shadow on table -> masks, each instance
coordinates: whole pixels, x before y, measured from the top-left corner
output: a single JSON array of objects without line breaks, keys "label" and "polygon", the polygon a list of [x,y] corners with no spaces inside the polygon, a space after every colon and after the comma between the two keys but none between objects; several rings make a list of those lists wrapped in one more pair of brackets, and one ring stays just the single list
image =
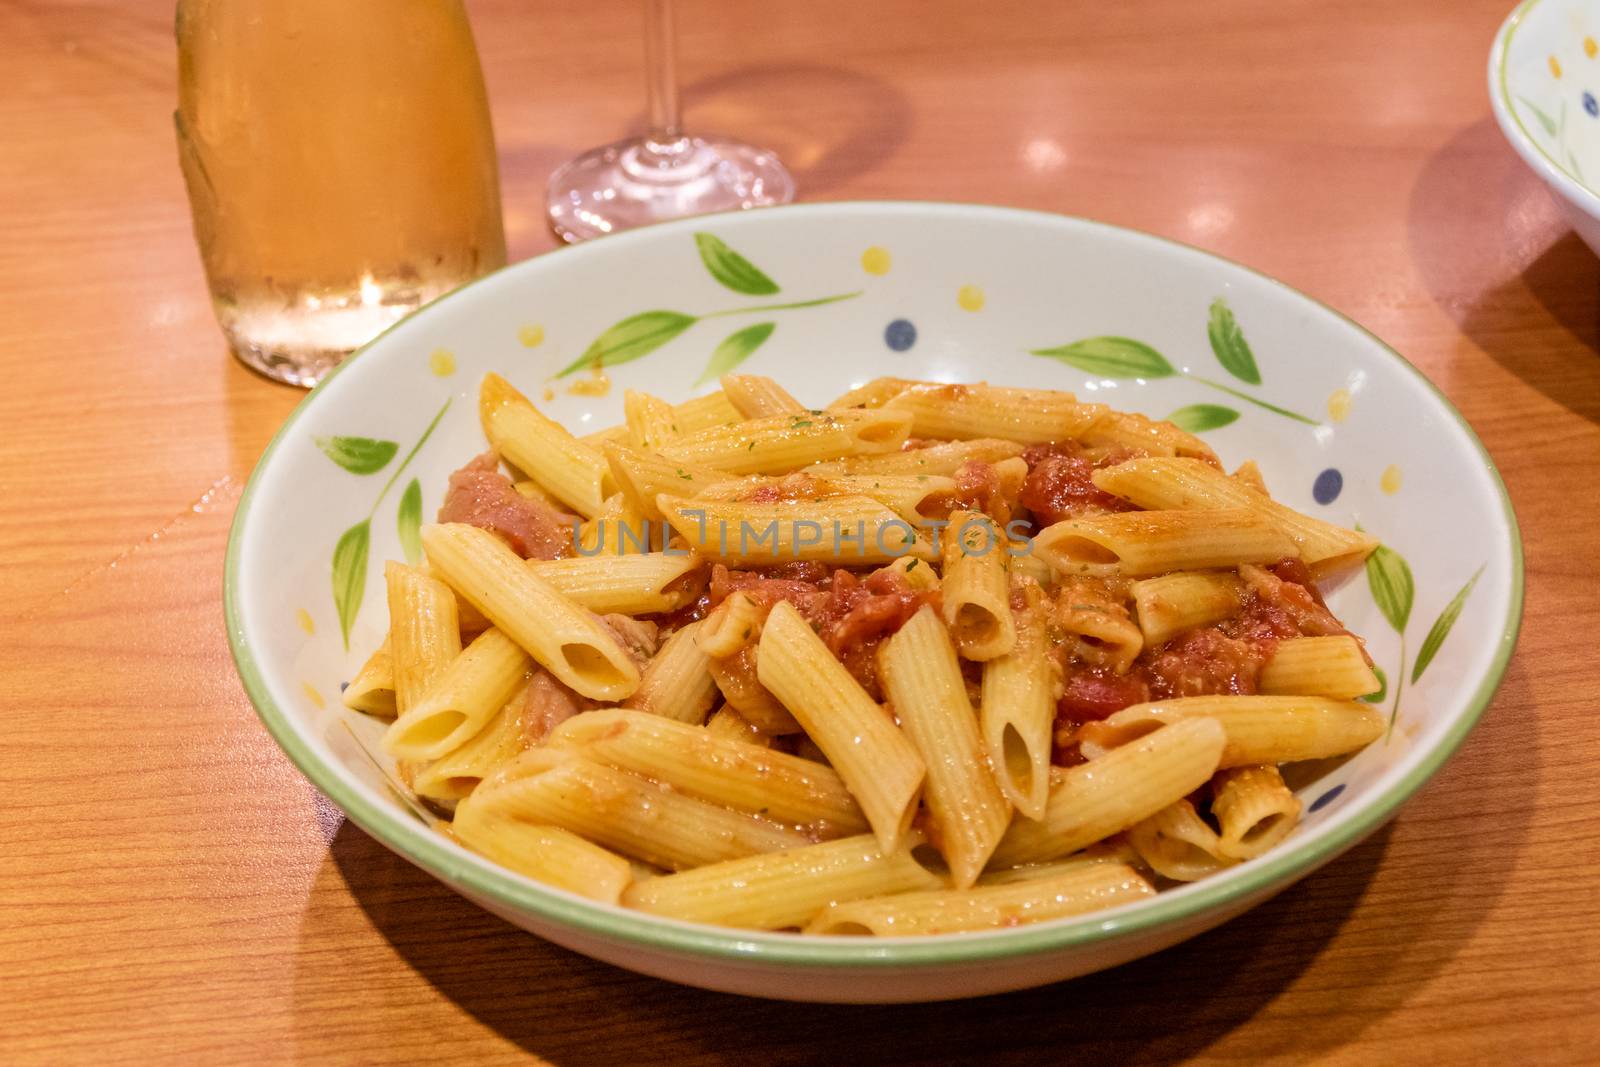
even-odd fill
[{"label": "shadow on table", "polygon": [[[682,95],[685,124],[692,132],[710,132],[740,139],[773,150],[795,176],[798,199],[813,199],[869,171],[893,155],[907,137],[913,124],[913,110],[907,98],[886,81],[849,68],[818,64],[793,64],[736,69],[683,86]],[[850,100],[851,107],[839,108],[817,106],[820,99]]]},{"label": "shadow on table", "polygon": [[[1571,231],[1547,189],[1505,143],[1493,121],[1486,118],[1463,129],[1428,159],[1411,193],[1408,226],[1411,252],[1427,291],[1470,340],[1510,372],[1548,398],[1591,421],[1600,422],[1600,259]],[[1530,348],[1528,327],[1546,325],[1553,320],[1577,346]]]},{"label": "shadow on table", "polygon": [[[396,952],[448,999],[506,1039],[563,1067],[632,1062],[805,1064],[847,1062],[913,1064],[1049,1062],[1085,1055],[1105,1063],[1162,1062],[1203,1051],[1254,1018],[1268,1021],[1250,1032],[1250,1055],[1304,1058],[1345,1043],[1411,997],[1454,957],[1505,889],[1532,811],[1538,768],[1536,711],[1526,676],[1513,666],[1497,709],[1475,740],[1434,786],[1452,796],[1489,791],[1497,809],[1523,821],[1489,837],[1459,826],[1472,813],[1428,810],[1411,836],[1387,827],[1337,861],[1241,918],[1172,949],[1096,975],[1029,991],[954,1003],[869,1007],[782,1004],[687,989],[597,963],[532,937],[475,907],[347,823],[336,834],[320,881],[341,881]],[[1518,772],[1494,777],[1493,749],[1513,745],[1530,757]],[[314,908],[301,935],[310,953],[319,942]],[[1274,1001],[1293,988],[1293,1013],[1274,1011]],[[1335,937],[1344,948],[1336,960],[1319,961]],[[1380,905],[1359,908],[1377,878]],[[317,984],[297,983],[298,996],[319,996]]]}]

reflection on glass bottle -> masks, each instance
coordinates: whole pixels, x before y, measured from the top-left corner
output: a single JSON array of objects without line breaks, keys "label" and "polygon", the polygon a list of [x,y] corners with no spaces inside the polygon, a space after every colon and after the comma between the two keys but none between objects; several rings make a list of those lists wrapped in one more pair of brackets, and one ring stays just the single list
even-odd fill
[{"label": "reflection on glass bottle", "polygon": [[219,322],[236,354],[247,364],[282,381],[312,385],[345,355],[418,306],[506,262],[495,152],[482,75],[466,14],[457,0],[179,0],[177,27],[181,66],[177,135],[197,236]]}]

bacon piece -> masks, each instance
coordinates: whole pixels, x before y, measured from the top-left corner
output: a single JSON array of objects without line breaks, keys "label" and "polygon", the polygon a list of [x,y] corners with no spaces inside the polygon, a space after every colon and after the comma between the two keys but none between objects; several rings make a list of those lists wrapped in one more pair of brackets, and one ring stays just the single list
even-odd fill
[{"label": "bacon piece", "polygon": [[522,557],[533,559],[556,559],[573,554],[573,529],[579,518],[560,511],[542,501],[525,497],[516,491],[511,480],[498,470],[498,456],[492,450],[479,456],[451,475],[445,500],[438,513],[440,523],[463,523],[479,527],[497,535]]},{"label": "bacon piece", "polygon": [[523,736],[529,746],[541,744],[555,728],[568,719],[583,711],[595,709],[599,704],[574,692],[544,670],[538,670],[519,694],[520,706],[513,708],[521,722]]},{"label": "bacon piece", "polygon": [[1018,501],[1031,512],[1040,528],[1083,514],[1134,510],[1132,504],[1097,488],[1091,479],[1095,469],[1121,462],[1123,455],[1108,455],[1092,462],[1075,446],[1068,444],[1031,446],[1022,455],[1030,467]]},{"label": "bacon piece", "polygon": [[1101,720],[1124,708],[1150,699],[1150,688],[1147,682],[1136,674],[1119,675],[1108,669],[1096,667],[1071,671],[1066,677],[1064,692],[1057,704],[1057,719],[1077,723]]},{"label": "bacon piece", "polygon": [[[1266,569],[1245,564],[1239,569],[1248,591],[1245,606],[1238,623],[1240,636],[1258,636],[1282,639],[1299,636],[1330,636],[1346,634],[1347,630],[1332,614],[1314,591],[1314,584],[1285,579]],[[1276,565],[1290,575],[1297,572],[1287,562],[1305,569],[1298,561],[1288,561]]]},{"label": "bacon piece", "polygon": [[1227,636],[1218,628],[1208,627],[1190,631],[1167,643],[1141,666],[1149,682],[1153,700],[1210,695],[1251,695],[1257,691],[1257,681],[1261,667],[1271,655],[1276,643],[1272,640],[1241,640]]}]

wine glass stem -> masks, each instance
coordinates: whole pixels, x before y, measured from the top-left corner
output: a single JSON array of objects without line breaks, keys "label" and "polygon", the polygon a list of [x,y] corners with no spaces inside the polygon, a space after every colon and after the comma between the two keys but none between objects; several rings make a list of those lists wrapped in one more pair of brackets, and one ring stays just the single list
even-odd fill
[{"label": "wine glass stem", "polygon": [[687,152],[689,144],[680,127],[673,10],[672,0],[645,0],[646,16],[645,34],[647,79],[651,128],[645,140],[644,151],[658,166],[670,166]]}]

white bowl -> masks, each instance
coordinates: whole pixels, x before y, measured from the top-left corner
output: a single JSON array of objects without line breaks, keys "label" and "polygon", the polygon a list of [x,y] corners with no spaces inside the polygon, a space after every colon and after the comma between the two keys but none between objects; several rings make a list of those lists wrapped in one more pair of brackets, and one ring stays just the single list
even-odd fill
[{"label": "white bowl", "polygon": [[[1180,244],[1088,221],[991,207],[891,203],[813,205],[705,218],[622,234],[518,264],[435,303],[386,333],[321,385],[277,433],[237,510],[227,557],[226,614],[237,669],[266,726],[304,773],[368,833],[486,908],[556,943],[634,970],[708,988],[800,1000],[884,1002],[960,997],[1020,988],[1086,973],[1162,948],[1230,919],[1345,851],[1387,821],[1457,748],[1489,702],[1513,647],[1523,600],[1520,541],[1503,485],[1479,442],[1449,403],[1408,363],[1356,324],[1269,278]],[[437,508],[448,473],[485,447],[474,409],[481,374],[499,370],[533,397],[615,322],[654,308],[702,317],[648,355],[610,370],[617,386],[603,399],[569,395],[560,381],[546,409],[580,433],[619,421],[623,386],[685,399],[723,337],[761,321],[777,327],[743,367],[779,378],[804,401],[817,404],[880,374],[1059,387],[1157,417],[1203,403],[1198,417],[1234,420],[1206,435],[1229,465],[1256,457],[1274,494],[1298,508],[1373,531],[1410,562],[1411,588],[1382,610],[1359,573],[1331,599],[1386,673],[1397,725],[1389,738],[1304,785],[1305,825],[1265,857],[1151,900],[1089,916],[988,933],[885,940],[750,933],[672,921],[592,903],[496,867],[426,827],[400,800],[374,756],[381,726],[340,708],[339,688],[386,632],[380,561],[401,557],[396,506],[415,476],[428,514]],[[1132,336],[1163,354],[1172,373],[1146,359],[1137,379],[1103,365],[1093,374],[1029,351],[1102,335]],[[330,580],[336,542],[370,516],[371,548],[346,650]],[[696,232],[714,233],[783,287],[777,295],[745,295],[714,279],[697,254]],[[1260,385],[1224,370],[1208,345],[1207,319],[1219,297],[1231,307],[1255,355]],[[331,462],[315,441],[338,434],[396,442],[398,452],[379,472],[358,476]],[[1442,645],[1424,637],[1465,587],[1464,606]],[[847,299],[779,311],[761,308],[847,294]],[[1425,672],[1413,680],[1420,649],[1436,644]]]},{"label": "white bowl", "polygon": [[1600,0],[1524,0],[1502,24],[1491,49],[1488,70],[1489,92],[1496,121],[1514,149],[1551,189],[1578,235],[1600,255]]}]

